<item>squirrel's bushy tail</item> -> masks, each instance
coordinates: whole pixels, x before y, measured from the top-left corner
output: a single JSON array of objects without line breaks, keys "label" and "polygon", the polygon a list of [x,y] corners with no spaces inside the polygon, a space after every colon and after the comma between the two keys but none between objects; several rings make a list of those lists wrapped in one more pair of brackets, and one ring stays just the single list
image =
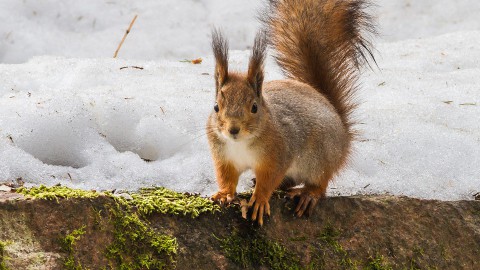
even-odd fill
[{"label": "squirrel's bushy tail", "polygon": [[322,93],[335,107],[350,135],[355,136],[352,127],[353,123],[350,116],[356,105],[352,98],[356,88],[359,69],[370,58],[374,61],[371,48],[371,44],[366,37],[376,33],[371,17],[364,10],[371,5],[365,0],[270,0],[269,9],[262,15],[272,47],[276,50],[275,59],[287,77],[306,83]]}]

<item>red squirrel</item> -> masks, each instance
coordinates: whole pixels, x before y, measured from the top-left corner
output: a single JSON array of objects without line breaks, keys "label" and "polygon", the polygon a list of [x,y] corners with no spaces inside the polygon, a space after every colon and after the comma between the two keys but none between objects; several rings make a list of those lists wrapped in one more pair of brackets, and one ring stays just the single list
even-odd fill
[{"label": "red squirrel", "polygon": [[[264,214],[270,215],[269,198],[285,179],[293,179],[295,187],[291,186],[288,192],[289,197],[300,197],[295,209],[296,216],[311,215],[319,199],[325,197],[328,184],[347,162],[351,153],[351,146],[356,134],[351,115],[357,105],[353,98],[358,86],[359,69],[373,59],[371,42],[366,38],[376,33],[372,18],[366,12],[370,2],[362,0],[270,0],[269,10],[261,15],[265,28],[256,35],[247,73],[230,72],[228,68],[228,43],[219,31],[212,31],[212,47],[216,62],[214,75],[216,88],[215,104],[207,122],[208,139],[214,163],[219,190],[211,199],[221,203],[230,203],[235,197],[239,175],[250,168],[256,175],[256,184],[248,206],[253,207],[252,218],[262,225]],[[272,47],[276,61],[286,76],[284,80],[264,82],[264,67],[267,45]]]}]

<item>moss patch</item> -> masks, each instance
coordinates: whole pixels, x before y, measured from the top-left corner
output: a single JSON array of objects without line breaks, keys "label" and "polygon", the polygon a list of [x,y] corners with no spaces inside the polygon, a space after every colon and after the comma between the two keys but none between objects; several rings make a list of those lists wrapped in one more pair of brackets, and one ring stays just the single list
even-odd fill
[{"label": "moss patch", "polygon": [[147,221],[142,219],[126,205],[118,204],[110,210],[110,219],[113,223],[114,230],[113,241],[106,249],[106,257],[112,261],[116,267],[111,267],[117,269],[170,269],[175,267],[175,256],[178,246],[176,238],[156,232]]},{"label": "moss patch", "polygon": [[322,245],[323,250],[327,249],[332,252],[334,256],[338,258],[338,264],[344,269],[358,269],[357,262],[352,260],[349,255],[347,251],[342,247],[338,241],[339,235],[340,237],[340,232],[331,225],[327,224],[324,228],[319,237],[318,237],[320,241],[327,245]]},{"label": "moss patch", "polygon": [[147,215],[153,213],[172,214],[179,215],[177,214],[188,215],[194,218],[203,213],[220,211],[220,207],[212,201],[208,199],[193,195],[174,192],[165,188],[146,188],[140,190],[139,193],[132,193],[133,200],[129,201],[129,204],[136,207],[140,213]]},{"label": "moss patch", "polygon": [[429,269],[438,269],[434,266],[430,266],[425,260],[424,251],[420,246],[415,246],[412,251],[412,255],[409,261],[409,265],[403,268],[406,269],[412,270]]},{"label": "moss patch", "polygon": [[39,187],[25,188],[23,187],[18,189],[17,192],[26,196],[40,199],[53,200],[58,201],[61,197],[62,199],[81,198],[97,198],[100,194],[94,191],[87,191],[78,189],[74,189],[62,186],[56,186],[48,187],[44,185],[40,185]]},{"label": "moss patch", "polygon": [[386,263],[384,258],[382,255],[378,255],[378,253],[376,256],[372,256],[367,260],[367,264],[365,268],[367,270],[392,270],[393,268]]},{"label": "moss patch", "polygon": [[[42,185],[34,188],[21,188],[16,191],[28,197],[34,198],[59,201],[59,199],[86,198],[95,198],[99,196],[105,196],[113,199],[104,210],[93,209],[92,213],[94,220],[93,230],[98,229],[112,228],[112,241],[106,244],[105,257],[111,263],[104,269],[171,269],[175,267],[175,258],[178,247],[177,238],[156,231],[146,218],[149,214],[156,213],[190,216],[194,219],[203,213],[220,211],[220,207],[208,199],[193,195],[179,193],[163,188],[145,188],[136,193],[130,193],[132,200],[116,196],[108,192],[100,193],[93,191],[88,191],[59,186],[47,187]],[[62,249],[68,254],[64,265],[66,269],[82,269],[82,265],[75,257],[75,244],[85,232],[86,227],[82,227],[65,236],[62,240]]]},{"label": "moss patch", "polygon": [[203,213],[211,213],[220,211],[220,207],[210,200],[196,195],[174,192],[163,187],[147,188],[141,189],[139,192],[129,193],[133,198],[131,201],[121,197],[116,197],[109,192],[101,193],[94,191],[87,191],[79,189],[74,189],[62,186],[56,186],[48,187],[43,184],[38,187],[26,188],[19,188],[17,192],[28,197],[40,199],[52,200],[78,198],[95,198],[101,195],[111,197],[122,204],[136,208],[139,213],[143,215],[148,215],[153,213],[189,215],[194,218]]},{"label": "moss patch", "polygon": [[9,258],[7,257],[5,249],[10,243],[11,242],[5,241],[0,241],[0,270],[8,270],[7,265],[6,267],[6,262]]},{"label": "moss patch", "polygon": [[241,235],[236,231],[229,236],[223,239],[217,238],[220,242],[221,247],[225,253],[226,257],[245,268],[250,267],[266,266],[270,269],[302,269],[299,261],[292,252],[288,251],[284,246],[277,242],[266,238],[263,236],[257,234],[249,235]]},{"label": "moss patch", "polygon": [[61,241],[62,247],[63,250],[68,254],[66,259],[65,260],[64,265],[65,269],[70,270],[79,270],[83,269],[81,263],[76,261],[74,256],[75,250],[74,250],[76,243],[85,232],[85,226],[81,227],[81,228],[74,230],[70,233],[65,236]]}]

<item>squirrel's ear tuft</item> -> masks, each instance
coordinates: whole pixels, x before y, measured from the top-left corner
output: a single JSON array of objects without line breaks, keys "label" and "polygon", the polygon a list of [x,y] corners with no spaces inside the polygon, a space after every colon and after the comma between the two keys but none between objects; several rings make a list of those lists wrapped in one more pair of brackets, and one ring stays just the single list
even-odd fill
[{"label": "squirrel's ear tuft", "polygon": [[225,39],[220,31],[216,29],[212,29],[212,47],[216,63],[215,70],[215,75],[214,75],[216,84],[216,88],[217,94],[220,87],[227,81],[228,77],[228,43]]},{"label": "squirrel's ear tuft", "polygon": [[267,39],[265,31],[261,31],[256,34],[251,57],[250,56],[247,78],[249,82],[257,93],[257,97],[261,95],[262,86],[264,78],[264,62],[266,57]]}]

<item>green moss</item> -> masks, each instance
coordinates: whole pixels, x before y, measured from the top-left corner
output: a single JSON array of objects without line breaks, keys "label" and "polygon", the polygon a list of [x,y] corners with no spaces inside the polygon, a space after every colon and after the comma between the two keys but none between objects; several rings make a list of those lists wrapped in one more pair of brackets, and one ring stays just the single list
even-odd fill
[{"label": "green moss", "polygon": [[451,256],[450,256],[448,251],[444,244],[440,245],[441,250],[440,253],[443,260],[443,261],[447,262],[451,260]]},{"label": "green moss", "polygon": [[289,238],[289,241],[298,242],[302,242],[307,240],[309,239],[305,236],[299,236],[297,237],[293,237]]},{"label": "green moss", "polygon": [[217,238],[220,242],[221,247],[228,258],[245,268],[250,267],[266,266],[270,269],[302,269],[298,259],[282,245],[275,241],[267,239],[265,237],[258,235],[239,235],[236,231],[229,236],[229,237],[221,239]]},{"label": "green moss", "polygon": [[43,185],[38,187],[24,188],[22,187],[16,191],[28,197],[41,199],[52,200],[78,198],[95,198],[101,195],[109,196],[119,202],[136,208],[138,212],[144,215],[148,215],[153,213],[189,215],[194,218],[204,213],[220,211],[220,207],[210,200],[199,196],[175,192],[162,187],[150,188],[145,188],[136,193],[129,193],[134,200],[129,200],[115,196],[108,192],[100,193],[93,191],[87,191],[79,189],[74,189],[62,186],[57,186],[47,187]]},{"label": "green moss", "polygon": [[148,222],[140,218],[127,204],[117,203],[110,211],[111,216],[110,219],[113,223],[113,241],[106,249],[106,257],[112,261],[116,265],[115,269],[172,269],[175,265],[175,257],[178,246],[176,238],[156,232]]},{"label": "green moss", "polygon": [[[102,193],[81,190],[58,186],[48,187],[43,185],[32,188],[21,188],[16,191],[29,197],[48,200],[53,200],[77,198],[94,198],[101,195],[110,197],[114,200],[105,205],[105,209],[100,210],[92,209],[94,222],[93,229],[105,230],[107,228],[112,228],[112,242],[106,244],[105,256],[110,262],[106,269],[171,269],[175,267],[175,258],[178,247],[177,238],[155,231],[152,225],[146,220],[145,216],[154,213],[175,214],[188,215],[192,217],[197,217],[202,213],[219,211],[221,209],[208,199],[186,194],[177,193],[164,188],[157,188],[143,189],[136,193],[129,194],[134,198],[130,201],[122,197],[118,197],[108,192]],[[82,265],[76,261],[74,256],[76,243],[85,232],[85,226],[65,236],[62,240],[62,248],[68,255],[64,263],[65,269],[82,269]]]},{"label": "green moss", "polygon": [[424,249],[420,246],[414,246],[412,251],[412,255],[407,266],[406,265],[403,269],[413,270],[428,269],[437,269],[437,267],[435,266],[429,265],[427,261],[428,257],[426,259]]},{"label": "green moss", "polygon": [[319,237],[322,242],[326,243],[328,248],[332,250],[335,255],[339,258],[339,265],[343,267],[343,269],[358,269],[357,262],[352,260],[349,255],[347,251],[343,248],[337,240],[340,235],[340,232],[334,228],[331,224],[327,224],[324,228]]},{"label": "green moss", "polygon": [[74,230],[70,233],[68,234],[61,240],[62,248],[68,255],[64,263],[65,269],[70,270],[83,270],[82,266],[80,262],[76,262],[74,255],[75,251],[74,249],[76,244],[76,241],[80,240],[80,238],[84,233],[85,235],[85,230],[86,226],[82,226],[81,228]]},{"label": "green moss", "polygon": [[331,224],[327,224],[323,229],[318,238],[323,241],[329,244],[333,245],[337,245],[338,243],[336,239],[337,239],[340,234],[340,232],[334,228]]},{"label": "green moss", "polygon": [[91,207],[94,221],[93,224],[93,229],[97,229],[101,231],[105,230],[105,227],[103,223],[102,222],[103,218],[102,217],[102,211],[101,209],[97,209],[93,206]]},{"label": "green moss", "polygon": [[194,218],[203,213],[210,212],[220,211],[220,207],[212,201],[208,199],[193,195],[179,193],[160,187],[162,188],[148,188],[142,189],[137,193],[131,194],[133,200],[128,201],[129,204],[136,207],[140,213],[147,215],[153,213],[174,214],[189,215]]},{"label": "green moss", "polygon": [[65,199],[76,198],[95,198],[99,196],[99,193],[92,191],[87,191],[78,189],[74,189],[62,186],[57,186],[47,187],[43,185],[38,186],[40,187],[24,188],[20,188],[16,191],[28,197],[38,198],[39,199],[54,200],[59,201],[57,200],[61,198]]},{"label": "green moss", "polygon": [[384,257],[381,255],[377,254],[376,256],[372,256],[368,258],[366,267],[363,269],[368,270],[392,270],[393,268],[386,263]]},{"label": "green moss", "polygon": [[8,257],[7,257],[5,249],[7,248],[5,247],[11,244],[9,241],[0,241],[0,270],[8,270],[7,266],[6,265],[6,261],[10,258]]},{"label": "green moss", "polygon": [[312,258],[309,264],[306,265],[305,269],[308,270],[318,270],[325,269],[325,259],[322,252],[320,252],[312,246],[307,247],[309,248],[310,253],[312,256]]}]

